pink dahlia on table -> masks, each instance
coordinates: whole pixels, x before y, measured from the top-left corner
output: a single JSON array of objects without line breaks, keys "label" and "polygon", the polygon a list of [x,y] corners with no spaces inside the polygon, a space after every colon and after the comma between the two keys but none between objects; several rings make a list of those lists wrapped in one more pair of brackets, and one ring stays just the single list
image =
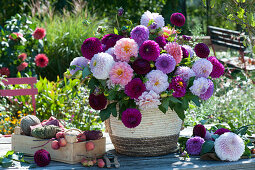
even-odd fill
[{"label": "pink dahlia on table", "polygon": [[214,89],[214,84],[213,83],[209,78],[208,81],[209,86],[206,92],[200,95],[199,98],[202,100],[207,100],[213,95]]},{"label": "pink dahlia on table", "polygon": [[194,126],[193,131],[193,136],[200,136],[201,138],[205,138],[206,134],[206,127],[205,129],[204,125],[200,124],[196,124],[198,125]]},{"label": "pink dahlia on table", "polygon": [[173,97],[181,97],[185,96],[186,92],[186,88],[187,86],[183,79],[179,76],[175,76],[177,77],[172,78],[171,83],[169,85],[169,90],[173,90],[174,91],[173,93]]},{"label": "pink dahlia on table", "polygon": [[146,88],[141,79],[140,78],[136,78],[132,80],[125,86],[125,92],[124,90],[125,94],[126,94],[132,99],[137,99],[140,95],[141,97],[142,93],[146,90]]},{"label": "pink dahlia on table", "polygon": [[105,51],[112,47],[114,47],[116,43],[119,39],[123,38],[124,37],[119,35],[113,34],[108,34],[104,36],[101,40],[101,41],[103,45],[103,51]]},{"label": "pink dahlia on table", "polygon": [[32,36],[36,39],[43,39],[46,35],[46,30],[43,28],[36,28],[32,35],[34,35]]},{"label": "pink dahlia on table", "polygon": [[9,68],[5,67],[1,67],[3,68],[0,68],[0,76],[6,75],[8,78],[10,76],[10,72]]},{"label": "pink dahlia on table", "polygon": [[215,146],[214,144],[215,151],[217,155],[221,160],[232,161],[236,161],[240,159],[240,158],[243,154],[245,150],[245,145],[243,140],[236,134],[231,132],[229,132],[222,134],[220,137],[215,140]]},{"label": "pink dahlia on table", "polygon": [[107,100],[105,96],[103,95],[105,94],[100,94],[96,95],[92,93],[91,93],[89,97],[89,103],[92,108],[96,110],[101,110],[105,108],[107,104]]},{"label": "pink dahlia on table", "polygon": [[139,25],[134,28],[132,30],[130,34],[131,35],[131,39],[133,39],[137,42],[138,46],[141,46],[143,42],[149,39],[149,30],[146,26],[142,25]]},{"label": "pink dahlia on table", "polygon": [[156,23],[156,29],[161,28],[165,26],[165,22],[163,17],[157,13],[151,13],[150,11],[146,11],[142,16],[140,21],[141,25],[143,25],[147,27],[148,27],[148,25],[151,19],[152,20]]},{"label": "pink dahlia on table", "polygon": [[92,37],[87,39],[83,42],[83,43],[81,47],[81,51],[83,56],[88,59],[91,60],[92,57],[96,54],[103,51],[102,45],[100,40],[98,38]]},{"label": "pink dahlia on table", "polygon": [[204,139],[198,136],[194,136],[196,137],[193,137],[187,140],[186,145],[186,149],[188,153],[188,154],[193,155],[200,155],[200,154],[202,147],[202,146],[205,141]]},{"label": "pink dahlia on table", "polygon": [[198,77],[205,77],[205,78],[209,77],[210,73],[211,74],[213,67],[213,66],[210,61],[209,61],[206,59],[198,59],[200,60],[196,60],[192,67],[192,69],[195,73],[197,78]]},{"label": "pink dahlia on table", "polygon": [[186,66],[181,66],[177,67],[175,74],[176,75],[180,76],[187,84],[188,82],[191,77],[195,77],[196,75],[194,71],[188,67]]},{"label": "pink dahlia on table", "polygon": [[128,128],[133,128],[137,127],[140,123],[142,118],[142,115],[139,110],[138,110],[134,108],[129,108],[125,110],[122,114],[122,115],[121,119],[124,125]]},{"label": "pink dahlia on table", "polygon": [[209,56],[210,52],[209,48],[206,44],[202,43],[198,43],[198,45],[197,43],[194,49],[195,52],[198,57],[203,58],[207,58]]},{"label": "pink dahlia on table", "polygon": [[155,40],[159,45],[161,48],[165,48],[163,47],[165,46],[167,42],[166,43],[166,38],[162,36],[159,36],[155,38]]},{"label": "pink dahlia on table", "polygon": [[173,13],[170,18],[171,23],[176,26],[180,27],[184,25],[185,23],[185,16],[181,13]]},{"label": "pink dahlia on table", "polygon": [[111,69],[109,75],[110,73],[110,80],[115,84],[119,84],[123,86],[127,85],[132,79],[133,75],[133,70],[129,64],[125,62],[115,62],[112,68]]},{"label": "pink dahlia on table", "polygon": [[71,61],[70,66],[76,65],[75,66],[77,67],[74,69],[68,69],[70,70],[70,74],[72,74],[72,75],[76,73],[78,70],[82,70],[87,66],[89,61],[85,58],[83,57],[77,57],[75,58]]},{"label": "pink dahlia on table", "polygon": [[146,85],[146,89],[148,90],[152,90],[158,94],[164,91],[168,88],[169,85],[168,80],[168,76],[161,71],[159,70],[153,70],[147,74],[146,77],[148,79],[145,84]]},{"label": "pink dahlia on table", "polygon": [[120,61],[130,62],[129,61],[132,56],[133,57],[137,57],[138,55],[138,45],[135,41],[135,40],[128,38],[123,38],[117,41],[115,46],[114,47],[114,54],[116,55],[116,59]]},{"label": "pink dahlia on table", "polygon": [[139,106],[140,111],[141,110],[144,110],[156,108],[161,104],[160,99],[160,98],[159,94],[156,93],[152,90],[148,92],[147,91],[143,92],[141,96],[136,100],[134,101],[136,101],[136,105]]},{"label": "pink dahlia on table", "polygon": [[213,67],[212,71],[210,75],[212,78],[218,78],[224,74],[225,69],[223,65],[224,64],[222,64],[218,61],[216,57],[212,56],[210,57],[208,57],[207,60],[208,60],[212,63]]},{"label": "pink dahlia on table", "polygon": [[23,53],[19,55],[18,58],[19,59],[22,61],[23,61],[27,58],[27,54],[25,53]]},{"label": "pink dahlia on table", "polygon": [[144,41],[142,45],[140,46],[139,51],[140,56],[144,59],[150,61],[154,61],[158,58],[160,54],[160,50],[159,46],[156,42],[151,40],[146,40],[148,41]]},{"label": "pink dahlia on table", "polygon": [[18,66],[17,67],[18,72],[19,71],[23,71],[28,65],[28,63],[27,62],[23,62]]},{"label": "pink dahlia on table", "polygon": [[47,66],[49,61],[48,57],[44,54],[38,54],[35,58],[35,62],[38,67],[46,67]]},{"label": "pink dahlia on table", "polygon": [[161,54],[156,60],[155,67],[156,65],[157,70],[161,70],[163,73],[167,74],[172,72],[175,68],[176,64],[175,60],[171,55],[167,54],[163,53],[165,54]]},{"label": "pink dahlia on table", "polygon": [[167,43],[165,47],[164,47],[168,54],[170,54],[175,60],[177,65],[178,64],[181,62],[182,58],[182,51],[181,47],[178,43],[174,42],[171,43],[170,41],[169,43]]},{"label": "pink dahlia on table", "polygon": [[217,129],[214,133],[215,134],[221,135],[227,132],[232,132],[228,129],[224,128],[219,128],[221,129]]},{"label": "pink dahlia on table", "polygon": [[138,59],[137,59],[133,62],[132,67],[135,73],[140,74],[146,74],[151,71],[150,63],[149,61],[141,58],[140,58]]}]

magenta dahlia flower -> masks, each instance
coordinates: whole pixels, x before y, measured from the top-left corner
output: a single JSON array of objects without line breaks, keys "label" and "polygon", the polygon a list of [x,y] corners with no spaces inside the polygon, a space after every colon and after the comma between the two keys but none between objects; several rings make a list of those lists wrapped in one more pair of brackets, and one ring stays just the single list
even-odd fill
[{"label": "magenta dahlia flower", "polygon": [[104,45],[103,50],[104,51],[108,50],[109,48],[114,47],[116,43],[119,39],[123,38],[123,36],[114,34],[108,34],[104,36],[101,40],[102,44]]},{"label": "magenta dahlia flower", "polygon": [[141,46],[144,41],[148,40],[149,36],[149,30],[146,26],[142,25],[139,25],[134,28],[132,30],[130,34],[131,35],[131,39],[133,39],[137,42],[138,46]]},{"label": "magenta dahlia flower", "polygon": [[173,95],[175,97],[183,97],[186,93],[186,88],[187,86],[185,82],[180,76],[175,76],[177,77],[172,78],[171,83],[169,85],[169,90],[173,89],[174,90]]},{"label": "magenta dahlia flower", "polygon": [[182,35],[183,40],[187,41],[191,40],[191,37],[186,35]]},{"label": "magenta dahlia flower", "polygon": [[50,162],[51,161],[51,157],[48,151],[44,150],[45,149],[41,149],[37,151],[36,151],[34,155],[34,160],[37,165],[41,167],[47,166]]},{"label": "magenta dahlia flower", "polygon": [[142,93],[146,90],[145,84],[143,84],[142,80],[140,78],[136,78],[132,80],[125,86],[125,94],[126,94],[132,99],[137,99],[140,95],[141,97]]},{"label": "magenta dahlia flower", "polygon": [[224,128],[219,128],[221,129],[217,129],[214,134],[222,135],[223,134],[227,132],[232,132],[228,129]]},{"label": "magenta dahlia flower", "polygon": [[198,125],[194,126],[193,131],[193,136],[200,136],[201,138],[205,138],[206,132],[206,127],[205,129],[204,125],[200,124],[196,124]]},{"label": "magenta dahlia flower", "polygon": [[32,33],[34,34],[32,34],[35,39],[43,39],[46,35],[46,30],[43,28],[36,28],[36,30]]},{"label": "magenta dahlia flower", "polygon": [[225,69],[222,63],[219,62],[216,57],[212,56],[210,57],[208,57],[207,60],[208,60],[212,63],[213,67],[212,71],[210,75],[212,78],[218,78],[224,74],[224,71]]},{"label": "magenta dahlia flower", "polygon": [[208,82],[209,86],[205,93],[204,93],[199,96],[200,99],[204,100],[208,100],[213,94],[214,89],[214,85],[212,81],[209,79],[208,78]]},{"label": "magenta dahlia flower", "polygon": [[183,55],[183,58],[188,58],[189,56],[189,52],[183,47],[181,47]]},{"label": "magenta dahlia flower", "polygon": [[180,27],[184,25],[185,23],[185,16],[181,13],[173,13],[170,18],[171,23],[176,26]]},{"label": "magenta dahlia flower", "polygon": [[157,70],[161,70],[162,72],[166,74],[170,73],[175,69],[176,63],[175,59],[170,55],[165,53],[163,54],[161,54],[156,60],[155,67],[156,65]]},{"label": "magenta dahlia flower", "polygon": [[6,75],[8,78],[10,76],[10,72],[9,68],[5,67],[1,67],[3,68],[0,68],[0,76]]},{"label": "magenta dahlia flower", "polygon": [[140,123],[142,118],[142,115],[139,110],[138,110],[134,108],[129,108],[125,110],[122,114],[121,118],[124,125],[128,128],[133,128],[137,127]]},{"label": "magenta dahlia flower", "polygon": [[92,108],[96,110],[101,110],[105,108],[107,103],[107,100],[103,93],[98,95],[96,95],[92,93],[91,93],[89,97],[89,103]]},{"label": "magenta dahlia flower", "polygon": [[81,47],[81,51],[83,56],[88,59],[91,60],[92,57],[96,54],[103,51],[102,46],[102,45],[99,39],[94,37],[92,37],[87,39],[83,42],[83,43]]},{"label": "magenta dahlia flower", "polygon": [[178,43],[174,42],[170,43],[172,42],[170,42],[166,44],[165,47],[164,47],[168,54],[170,54],[175,60],[177,65],[178,64],[181,62],[182,58],[182,51],[181,47]]},{"label": "magenta dahlia flower", "polygon": [[166,43],[166,38],[162,36],[159,36],[155,38],[155,40],[159,45],[161,48],[165,48],[163,47],[165,46],[167,42]]},{"label": "magenta dahlia flower", "polygon": [[206,44],[202,43],[199,43],[195,45],[194,50],[197,56],[201,58],[207,58],[209,56],[210,52],[209,48]]},{"label": "magenta dahlia flower", "polygon": [[155,41],[149,40],[145,41],[144,42],[141,46],[140,45],[139,52],[140,56],[144,59],[150,61],[154,61],[159,57],[160,53],[160,48],[158,44]]},{"label": "magenta dahlia flower", "polygon": [[199,155],[201,151],[202,147],[202,146],[205,141],[204,139],[198,136],[194,137],[193,137],[187,140],[186,145],[186,149],[188,153],[188,154],[193,155]]},{"label": "magenta dahlia flower", "polygon": [[137,59],[133,62],[132,67],[135,73],[140,74],[146,74],[151,71],[150,63],[149,61],[141,58],[140,58],[138,59]]},{"label": "magenta dahlia flower", "polygon": [[38,54],[35,58],[35,62],[37,66],[42,67],[46,67],[47,66],[49,61],[48,57],[44,54]]}]

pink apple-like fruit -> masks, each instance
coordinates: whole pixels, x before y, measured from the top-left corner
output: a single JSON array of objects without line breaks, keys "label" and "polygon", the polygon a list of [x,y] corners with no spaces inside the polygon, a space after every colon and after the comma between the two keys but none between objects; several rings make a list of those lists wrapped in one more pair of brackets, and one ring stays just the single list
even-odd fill
[{"label": "pink apple-like fruit", "polygon": [[89,141],[91,142],[86,142],[85,146],[86,150],[86,151],[90,151],[94,150],[95,146],[93,142]]},{"label": "pink apple-like fruit", "polygon": [[53,140],[55,141],[52,141],[51,145],[52,149],[57,150],[60,148],[60,145],[58,141],[57,140]]},{"label": "pink apple-like fruit", "polygon": [[56,137],[57,139],[64,138],[64,132],[58,132],[56,135]]},{"label": "pink apple-like fruit", "polygon": [[61,138],[60,137],[59,142],[60,147],[65,147],[67,144],[67,142],[65,138]]},{"label": "pink apple-like fruit", "polygon": [[88,166],[88,160],[84,158],[81,160],[81,164],[84,166]]},{"label": "pink apple-like fruit", "polygon": [[98,159],[98,166],[99,168],[103,168],[105,165],[105,163],[103,159]]},{"label": "pink apple-like fruit", "polygon": [[79,133],[81,134],[77,135],[78,142],[81,142],[86,141],[86,135],[83,133]]}]

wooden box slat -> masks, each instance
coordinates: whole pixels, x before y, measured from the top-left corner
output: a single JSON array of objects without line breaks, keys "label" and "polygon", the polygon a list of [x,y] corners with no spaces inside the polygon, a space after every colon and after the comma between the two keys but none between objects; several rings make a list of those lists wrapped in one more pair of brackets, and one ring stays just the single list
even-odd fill
[{"label": "wooden box slat", "polygon": [[53,150],[51,147],[51,142],[42,147],[40,147],[32,149],[31,147],[41,146],[47,142],[47,140],[45,140],[29,136],[12,134],[12,150],[13,150],[17,152],[21,152],[27,155],[33,156],[36,151],[40,149],[44,149],[48,151],[51,155],[51,159],[57,161],[66,163],[73,164],[80,162],[83,157],[93,157],[91,158],[97,157],[95,158],[101,157],[105,154],[106,150],[106,138],[104,137],[98,140],[94,140],[92,141],[95,145],[95,149],[91,151],[86,151],[85,146],[86,142],[68,143],[65,147],[61,147],[57,150]]}]

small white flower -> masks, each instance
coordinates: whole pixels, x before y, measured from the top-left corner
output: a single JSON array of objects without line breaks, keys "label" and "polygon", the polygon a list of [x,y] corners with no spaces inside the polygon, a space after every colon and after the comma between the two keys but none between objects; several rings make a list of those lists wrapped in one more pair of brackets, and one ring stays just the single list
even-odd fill
[{"label": "small white flower", "polygon": [[148,80],[145,84],[147,90],[152,90],[158,94],[166,90],[169,86],[168,80],[168,76],[161,71],[159,70],[153,70],[149,72],[146,76],[146,77]]},{"label": "small white flower", "polygon": [[147,27],[149,23],[150,20],[154,20],[152,21],[156,22],[157,26],[156,29],[159,28],[163,28],[165,25],[164,18],[160,15],[157,13],[151,13],[150,11],[146,11],[142,16],[140,21],[141,25],[143,25]]},{"label": "small white flower", "polygon": [[138,105],[140,110],[144,110],[153,108],[157,108],[161,103],[159,99],[160,99],[160,98],[159,94],[156,93],[152,90],[148,92],[143,92],[141,96],[139,96],[139,97],[136,101],[136,105]]},{"label": "small white flower", "polygon": [[205,93],[209,87],[209,83],[208,79],[207,79],[203,77],[199,78],[195,80],[194,79],[193,85],[189,88],[194,95],[200,96],[200,95]]},{"label": "small white flower", "polygon": [[205,78],[209,77],[210,73],[212,72],[213,66],[210,61],[209,61],[206,59],[198,59],[200,60],[196,60],[192,67],[192,69],[195,73],[197,77],[205,77]]},{"label": "small white flower", "polygon": [[109,77],[109,73],[114,63],[113,57],[109,54],[101,52],[102,53],[95,54],[92,58],[90,64],[91,72],[92,72],[94,77],[98,79],[107,79]]}]

